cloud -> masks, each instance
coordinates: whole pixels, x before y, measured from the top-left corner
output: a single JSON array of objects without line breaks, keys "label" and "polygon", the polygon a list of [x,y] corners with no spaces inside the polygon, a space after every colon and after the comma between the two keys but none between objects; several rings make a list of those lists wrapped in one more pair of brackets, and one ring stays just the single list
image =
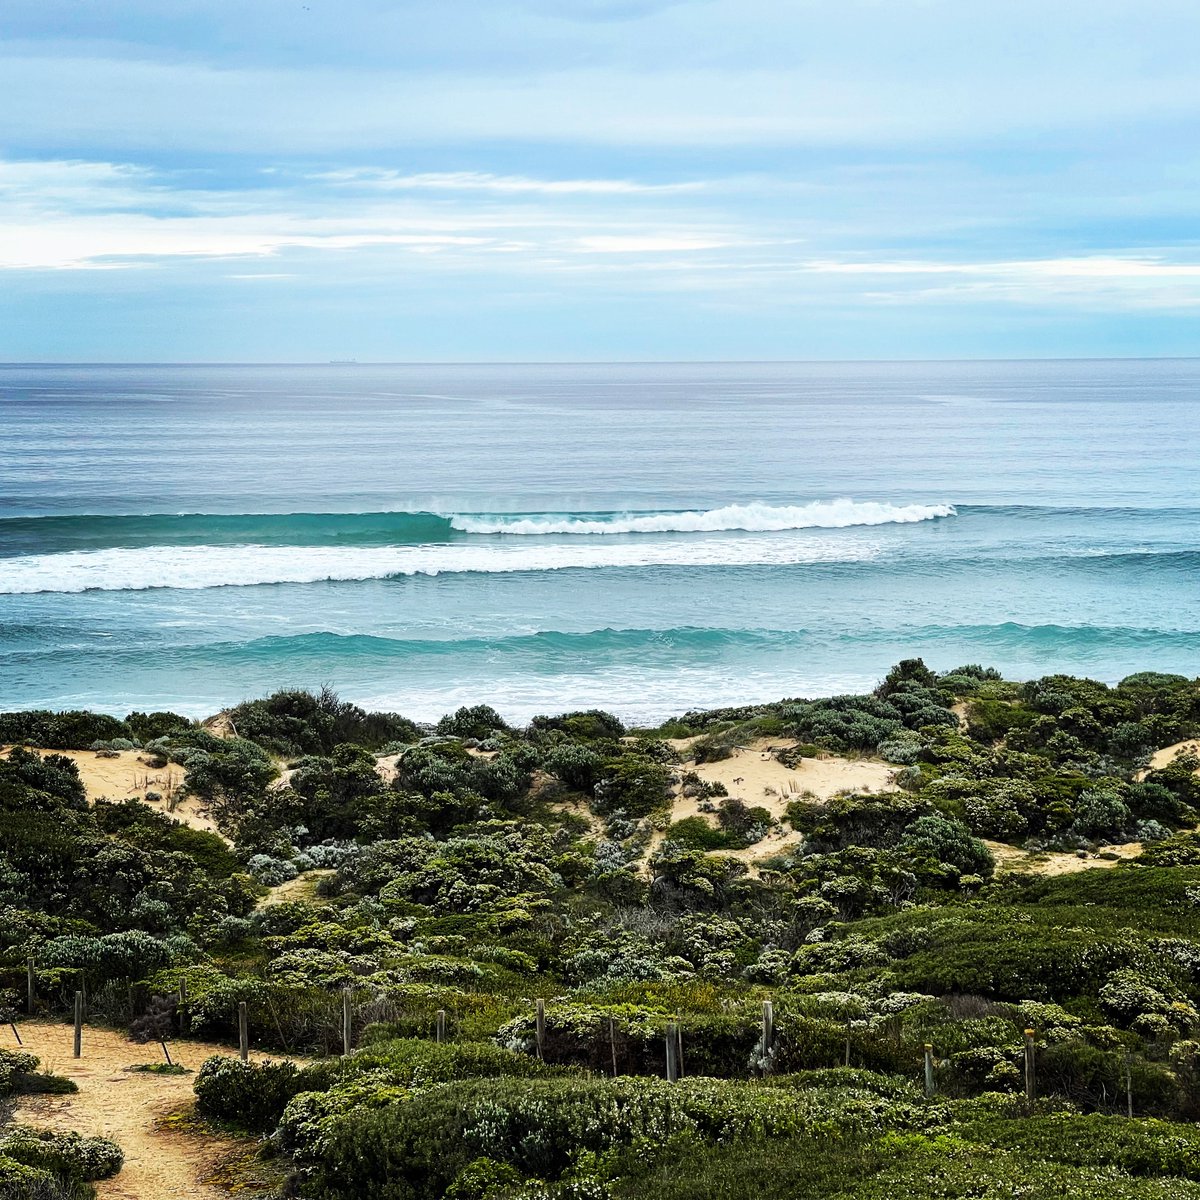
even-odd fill
[{"label": "cloud", "polygon": [[350,168],[318,173],[311,178],[333,184],[388,191],[484,192],[501,195],[594,196],[653,195],[701,190],[704,185],[698,181],[662,184],[644,183],[626,179],[543,179],[468,171],[407,174],[376,168]]},{"label": "cloud", "polygon": [[[399,294],[412,298],[408,313],[500,312],[518,295],[533,331],[575,320],[581,354],[597,328],[644,301],[654,320],[636,331],[639,346],[700,310],[741,313],[752,353],[771,353],[756,331],[774,328],[779,354],[792,353],[796,311],[839,314],[866,355],[883,323],[928,319],[952,355],[971,313],[986,313],[977,342],[1010,347],[1003,320],[1059,320],[1075,335],[1090,314],[1139,310],[1183,326],[1196,312],[1200,172],[1189,153],[1200,127],[1200,81],[1190,51],[1200,33],[1200,7],[1186,0],[1162,0],[1151,19],[1137,0],[841,0],[787,5],[767,0],[367,0],[164,5],[153,0],[81,8],[76,0],[8,0],[0,40],[0,141],[14,161],[0,162],[0,267],[6,267],[4,317],[51,328],[38,290],[79,296],[79,307],[101,315],[114,292],[144,296],[142,313],[185,291],[202,330],[238,301],[280,313],[286,298],[371,293],[384,324]],[[317,308],[289,313],[289,327],[325,330]]]},{"label": "cloud", "polygon": [[697,235],[616,234],[585,236],[577,240],[578,247],[587,252],[606,254],[650,254],[719,249],[736,245],[738,241],[709,236]]}]

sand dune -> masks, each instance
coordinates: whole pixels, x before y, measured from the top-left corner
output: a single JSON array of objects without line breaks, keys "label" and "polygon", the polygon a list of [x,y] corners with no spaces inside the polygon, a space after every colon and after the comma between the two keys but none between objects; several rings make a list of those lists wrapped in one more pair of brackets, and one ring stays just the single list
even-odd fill
[{"label": "sand dune", "polygon": [[[161,769],[148,766],[144,752],[139,750],[113,752],[116,757],[100,757],[92,750],[43,750],[42,755],[57,754],[70,759],[76,764],[89,801],[138,799],[151,808],[195,828],[219,833],[205,804],[195,797],[180,798],[172,810],[171,803],[183,782],[184,769],[175,763]],[[162,799],[148,801],[146,793],[157,793]],[[10,747],[4,747],[0,753],[7,753]]]}]

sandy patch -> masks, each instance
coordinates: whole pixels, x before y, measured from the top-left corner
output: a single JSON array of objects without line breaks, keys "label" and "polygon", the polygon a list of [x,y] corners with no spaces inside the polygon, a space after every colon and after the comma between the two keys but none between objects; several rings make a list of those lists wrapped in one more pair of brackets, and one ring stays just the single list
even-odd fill
[{"label": "sandy patch", "polygon": [[[228,1200],[228,1193],[203,1181],[236,1143],[215,1137],[196,1138],[158,1126],[163,1117],[192,1105],[194,1075],[155,1075],[127,1072],[124,1067],[162,1060],[158,1045],[140,1045],[113,1031],[84,1027],[82,1058],[73,1059],[71,1026],[31,1021],[19,1026],[25,1049],[39,1056],[44,1068],[73,1079],[80,1089],[76,1095],[20,1098],[17,1115],[26,1124],[113,1138],[126,1155],[122,1171],[113,1179],[96,1183],[98,1200]],[[174,1060],[195,1070],[211,1055],[234,1056],[237,1052],[224,1046],[181,1040],[168,1043]],[[3,1044],[16,1046],[9,1030]],[[252,1054],[257,1062],[270,1056]]]},{"label": "sandy patch", "polygon": [[[795,768],[787,768],[774,757],[774,752],[797,745],[793,739],[758,739],[735,751],[730,759],[699,765],[687,762],[676,768],[679,774],[693,773],[706,782],[723,784],[730,797],[740,798],[749,806],[766,808],[777,822],[781,822],[790,803],[797,800],[822,801],[844,791],[873,792],[891,790],[896,767],[876,759],[851,759],[833,755],[801,760]],[[750,864],[798,848],[802,841],[790,827],[780,825],[759,843],[744,849],[713,852]],[[674,790],[670,818],[671,823],[699,815],[715,826],[715,815],[701,810],[701,803],[720,805],[720,796],[704,802],[698,797],[682,795],[679,786]],[[670,742],[685,760],[696,738],[674,740]],[[652,836],[647,852],[648,859],[666,837],[660,830]]]},{"label": "sandy patch", "polygon": [[320,879],[336,875],[335,869],[314,869],[302,873],[296,877],[272,888],[258,903],[257,908],[263,908],[291,901],[299,901],[311,904],[321,904],[326,902],[316,892]]},{"label": "sandy patch", "polygon": [[[117,757],[99,757],[94,750],[40,750],[41,755],[57,754],[70,759],[76,764],[89,802],[94,803],[98,800],[124,801],[131,798],[139,800],[151,808],[194,828],[219,833],[205,802],[195,797],[176,798],[184,777],[183,767],[173,763],[161,769],[149,767],[145,751],[136,750],[113,752]],[[147,792],[157,793],[162,799],[147,800]],[[0,753],[7,753],[10,747],[4,747]]]},{"label": "sandy patch", "polygon": [[[801,760],[795,769],[786,767],[775,758],[771,751],[794,747],[795,741],[775,738],[758,740],[735,752],[732,758],[700,765],[684,764],[681,772],[693,772],[705,781],[723,784],[730,795],[744,800],[748,805],[766,807],[778,819],[791,801],[804,798],[805,794],[822,801],[844,791],[871,792],[891,790],[896,767],[876,759],[851,759],[833,755]],[[697,813],[696,800],[682,796],[675,798],[679,813],[671,818],[677,820]]]},{"label": "sandy patch", "polygon": [[[1192,755],[1200,757],[1200,740],[1191,739],[1173,744],[1152,753],[1150,770],[1158,770],[1170,765],[1175,758],[1181,755]],[[1136,773],[1135,778],[1139,780],[1144,779],[1149,772],[1144,770]]]},{"label": "sandy patch", "polygon": [[1136,858],[1142,853],[1143,845],[1140,841],[1103,847],[1105,853],[1116,854],[1117,858],[1101,858],[1090,854],[1082,859],[1073,852],[1049,852],[1035,853],[1023,850],[1004,843],[985,840],[985,844],[991,852],[995,860],[997,873],[1022,872],[1050,876],[1056,876],[1099,868],[1111,868],[1120,862]]}]

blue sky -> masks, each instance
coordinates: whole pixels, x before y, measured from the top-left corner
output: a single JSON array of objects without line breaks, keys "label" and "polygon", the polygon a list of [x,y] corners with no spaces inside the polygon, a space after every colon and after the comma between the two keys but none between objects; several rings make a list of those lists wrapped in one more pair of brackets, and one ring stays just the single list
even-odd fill
[{"label": "blue sky", "polygon": [[6,0],[0,11],[0,360],[430,360],[982,357],[1200,354],[1200,4],[1171,0],[580,0]]}]

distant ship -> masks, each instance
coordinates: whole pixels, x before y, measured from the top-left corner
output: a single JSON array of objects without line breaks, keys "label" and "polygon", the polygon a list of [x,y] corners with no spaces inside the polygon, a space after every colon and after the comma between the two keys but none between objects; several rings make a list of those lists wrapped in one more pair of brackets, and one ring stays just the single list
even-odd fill
[{"label": "distant ship", "polygon": [[356,359],[340,359],[338,360],[329,360],[329,365],[358,365]]}]

